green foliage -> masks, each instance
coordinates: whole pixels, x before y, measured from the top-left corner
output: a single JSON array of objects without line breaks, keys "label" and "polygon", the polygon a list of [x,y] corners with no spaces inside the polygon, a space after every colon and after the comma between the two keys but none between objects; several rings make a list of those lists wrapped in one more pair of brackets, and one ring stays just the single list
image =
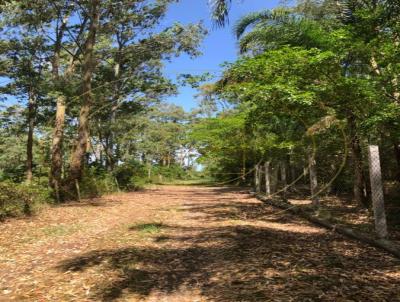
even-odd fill
[{"label": "green foliage", "polygon": [[164,227],[165,226],[161,223],[157,222],[152,222],[154,223],[143,223],[137,224],[129,228],[132,230],[134,230],[138,232],[141,236],[148,236],[157,234],[161,232]]},{"label": "green foliage", "polygon": [[9,217],[16,217],[26,215],[31,215],[37,212],[42,207],[46,204],[52,201],[49,189],[38,185],[18,184],[10,182],[0,182],[0,220]]},{"label": "green foliage", "polygon": [[[215,103],[219,100],[228,101],[233,110],[219,114],[212,118],[200,121],[194,126],[191,134],[198,143],[197,147],[202,156],[200,160],[206,165],[208,171],[230,178],[242,174],[259,161],[271,161],[275,163],[290,162],[292,170],[301,170],[306,165],[308,154],[315,146],[318,175],[321,184],[330,183],[333,192],[342,191],[351,192],[352,186],[364,186],[360,180],[367,169],[363,148],[369,141],[379,142],[383,147],[389,141],[399,143],[399,106],[398,49],[393,48],[398,35],[398,11],[388,14],[395,6],[373,1],[349,1],[338,7],[336,1],[298,1],[298,5],[290,8],[252,13],[238,22],[235,29],[243,55],[236,62],[226,65],[222,78],[214,86],[207,98]],[[362,163],[358,166],[347,159],[350,152],[353,158],[358,157]],[[390,153],[391,149],[385,149],[382,153]],[[391,174],[397,168],[390,167]],[[237,133],[243,133],[241,140]],[[236,125],[238,132],[232,131]],[[248,145],[243,146],[242,139]],[[335,176],[336,171],[342,172]]]},{"label": "green foliage", "polygon": [[118,166],[113,172],[120,189],[125,190],[133,190],[141,188],[145,184],[145,180],[147,176],[147,173],[144,165],[139,162],[135,161],[131,161]]},{"label": "green foliage", "polygon": [[95,169],[91,168],[86,170],[82,179],[79,183],[79,187],[81,196],[81,198],[92,198],[115,192],[119,190],[116,179],[111,173],[103,172],[96,171]]},{"label": "green foliage", "polygon": [[254,160],[254,153],[252,145],[253,143],[252,137],[246,124],[246,111],[233,111],[222,113],[216,117],[203,119],[194,125],[190,134],[191,138],[196,142],[196,148],[201,155],[199,162],[205,164],[208,172],[215,176],[218,179],[232,178],[233,173],[239,174],[246,170],[246,166],[252,164]]},{"label": "green foliage", "polygon": [[179,180],[190,179],[190,171],[186,170],[181,166],[176,164],[173,164],[168,167],[169,166],[157,166],[153,167],[152,172],[153,176],[151,181],[154,183],[161,182],[161,183],[175,180]]},{"label": "green foliage", "polygon": [[[31,175],[42,182],[49,181],[55,192],[67,200],[77,197],[75,181],[79,180],[81,197],[92,197],[118,189],[116,183],[124,190],[130,190],[142,185],[147,176],[147,165],[174,165],[176,160],[175,154],[177,150],[186,146],[185,124],[190,117],[179,107],[160,103],[163,98],[177,92],[176,84],[162,72],[164,62],[183,54],[193,57],[200,54],[198,47],[207,32],[201,22],[183,25],[178,22],[161,27],[161,22],[173,0],[159,0],[119,1],[117,7],[113,1],[91,1],[87,2],[56,0],[49,5],[48,1],[40,0],[30,3],[14,1],[0,4],[0,75],[2,79],[0,86],[1,100],[6,100],[12,95],[12,104],[17,97],[21,105],[0,109],[0,180],[31,181]],[[89,138],[78,144],[76,139],[83,135]],[[142,161],[135,167],[128,166],[132,161]],[[97,101],[85,102],[92,97]],[[87,110],[81,110],[86,103]]]}]

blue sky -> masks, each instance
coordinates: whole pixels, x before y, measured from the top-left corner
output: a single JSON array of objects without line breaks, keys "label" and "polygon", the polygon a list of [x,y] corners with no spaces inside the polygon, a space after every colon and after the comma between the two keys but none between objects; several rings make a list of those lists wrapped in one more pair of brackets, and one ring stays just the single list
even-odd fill
[{"label": "blue sky", "polygon": [[[197,22],[203,19],[205,26],[209,29],[209,34],[202,44],[201,49],[203,55],[195,59],[191,59],[187,56],[176,58],[171,62],[166,64],[166,73],[169,77],[174,78],[179,74],[186,73],[200,74],[206,72],[214,73],[218,74],[221,70],[220,66],[223,62],[230,61],[234,61],[238,54],[237,42],[232,31],[232,27],[239,18],[247,13],[275,7],[279,4],[279,0],[234,0],[230,14],[230,23],[224,28],[212,28],[210,17],[210,9],[207,4],[208,0],[181,0],[179,3],[171,5],[170,9],[162,24],[167,26],[176,21],[180,22],[184,24]],[[167,99],[170,102],[182,106],[187,110],[196,107],[196,101],[193,96],[198,92],[190,87],[181,87],[178,95]]]},{"label": "blue sky", "polygon": [[[218,75],[221,71],[220,65],[227,61],[234,61],[238,54],[237,42],[233,34],[232,27],[239,18],[248,13],[274,7],[278,5],[281,0],[233,0],[229,18],[230,23],[223,28],[213,28],[210,16],[210,8],[208,5],[208,0],[180,0],[179,2],[171,5],[167,14],[160,24],[160,28],[164,28],[171,25],[175,22],[179,22],[183,24],[203,22],[209,33],[201,45],[200,49],[203,54],[199,57],[192,59],[185,55],[174,59],[170,62],[167,62],[165,68],[165,74],[174,80],[180,74],[201,74],[207,72]],[[198,92],[190,87],[180,87],[178,96],[169,97],[167,101],[181,106],[188,111],[196,106],[196,101],[194,97]],[[16,98],[12,96],[8,96],[6,104],[10,105],[16,102]],[[0,77],[0,86],[9,81],[5,78]]]}]

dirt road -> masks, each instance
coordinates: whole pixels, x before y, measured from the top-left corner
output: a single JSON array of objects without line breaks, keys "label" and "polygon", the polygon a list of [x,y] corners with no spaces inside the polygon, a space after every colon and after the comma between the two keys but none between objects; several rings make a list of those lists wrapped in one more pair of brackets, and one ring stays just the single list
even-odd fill
[{"label": "dirt road", "polygon": [[263,205],[257,200],[238,190],[223,188],[176,186],[153,188],[142,192],[119,194],[91,201],[50,208],[33,218],[10,221],[0,224],[0,301],[188,301],[374,301],[400,301],[400,261],[380,251],[312,225],[285,212]]}]

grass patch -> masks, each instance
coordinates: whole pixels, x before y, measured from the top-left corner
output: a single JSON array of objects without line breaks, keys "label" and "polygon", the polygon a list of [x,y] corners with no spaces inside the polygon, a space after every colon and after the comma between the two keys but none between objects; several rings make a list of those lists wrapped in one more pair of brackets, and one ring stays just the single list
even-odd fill
[{"label": "grass patch", "polygon": [[172,180],[167,180],[160,182],[156,182],[156,184],[161,185],[170,185],[181,186],[179,185],[186,186],[211,186],[215,184],[215,180],[210,178],[211,179],[197,179],[179,180],[180,179]]},{"label": "grass patch", "polygon": [[67,225],[59,224],[61,225],[48,226],[42,229],[43,234],[44,234],[49,237],[60,237],[70,235],[74,233],[79,229],[79,225]]},{"label": "grass patch", "polygon": [[166,211],[175,213],[176,212],[184,212],[185,210],[185,209],[179,206],[172,206],[174,207],[170,207],[165,210]]},{"label": "grass patch", "polygon": [[154,223],[145,223],[137,224],[133,226],[130,227],[130,231],[131,230],[137,231],[140,235],[144,236],[149,235],[159,234],[162,230],[164,227],[165,226],[161,223],[157,222],[152,222]]}]

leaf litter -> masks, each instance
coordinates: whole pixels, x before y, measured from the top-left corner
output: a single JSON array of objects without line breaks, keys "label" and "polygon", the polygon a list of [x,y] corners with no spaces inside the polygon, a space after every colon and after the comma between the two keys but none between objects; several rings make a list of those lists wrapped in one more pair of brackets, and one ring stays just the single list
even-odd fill
[{"label": "leaf litter", "polygon": [[10,220],[0,225],[0,301],[200,301],[396,301],[400,301],[400,262],[384,252],[315,226],[306,221],[263,204],[237,189],[190,186],[162,186],[139,192],[118,194],[80,203],[73,203],[47,209],[38,216],[27,219]]}]

